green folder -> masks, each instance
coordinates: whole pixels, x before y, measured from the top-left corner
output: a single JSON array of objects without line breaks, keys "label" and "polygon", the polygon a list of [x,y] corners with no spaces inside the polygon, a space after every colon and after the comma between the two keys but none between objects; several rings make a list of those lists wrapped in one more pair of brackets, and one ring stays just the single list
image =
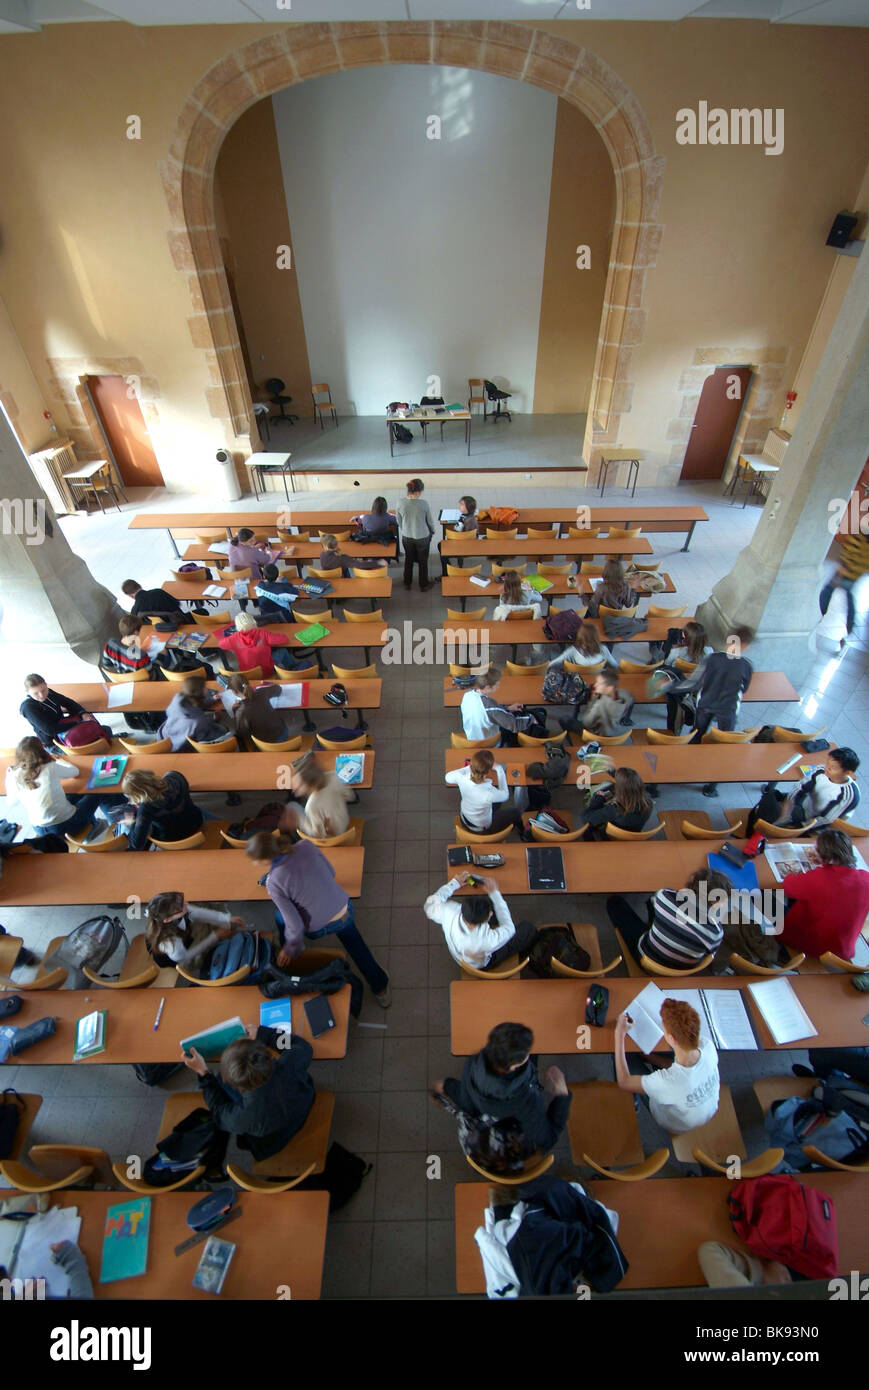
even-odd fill
[{"label": "green folder", "polygon": [[204,1060],[216,1060],[229,1044],[247,1035],[244,1026],[238,1016],[215,1025],[200,1033],[181,1040],[182,1051],[189,1053],[194,1049],[200,1053]]},{"label": "green folder", "polygon": [[551,581],[544,576],[536,574],[527,578],[527,583],[538,592],[542,593],[554,586]]},{"label": "green folder", "polygon": [[315,623],[299,631],[295,636],[294,640],[305,645],[312,645],[329,634],[330,630],[319,623]]}]

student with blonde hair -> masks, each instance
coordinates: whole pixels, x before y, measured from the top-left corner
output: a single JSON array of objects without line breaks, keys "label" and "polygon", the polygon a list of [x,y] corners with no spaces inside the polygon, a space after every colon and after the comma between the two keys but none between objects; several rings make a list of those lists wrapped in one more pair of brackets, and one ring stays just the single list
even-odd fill
[{"label": "student with blonde hair", "polygon": [[238,663],[239,670],[246,670],[259,666],[264,676],[274,675],[274,661],[271,648],[286,646],[287,639],[284,634],[259,627],[253,617],[243,611],[235,617],[235,632],[227,628],[217,642],[221,650],[232,652]]}]

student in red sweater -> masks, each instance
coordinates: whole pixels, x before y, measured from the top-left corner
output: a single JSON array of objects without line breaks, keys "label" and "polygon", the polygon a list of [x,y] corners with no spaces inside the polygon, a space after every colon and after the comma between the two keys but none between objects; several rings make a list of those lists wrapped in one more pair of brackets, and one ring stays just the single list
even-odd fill
[{"label": "student in red sweater", "polygon": [[218,639],[218,646],[223,650],[230,650],[237,658],[239,670],[248,670],[259,665],[264,677],[274,675],[274,664],[271,648],[287,645],[286,635],[258,628],[254,618],[245,613],[239,613],[235,620],[235,632],[228,631]]},{"label": "student in red sweater", "polygon": [[780,945],[790,951],[799,951],[815,958],[829,950],[846,960],[851,960],[869,910],[869,873],[857,867],[851,841],[845,832],[827,828],[818,834],[814,844],[822,865],[805,873],[788,874],[783,880],[782,889],[788,904],[781,936],[762,936],[756,927],[743,924],[739,929],[742,950],[746,949],[763,964],[778,964]]}]

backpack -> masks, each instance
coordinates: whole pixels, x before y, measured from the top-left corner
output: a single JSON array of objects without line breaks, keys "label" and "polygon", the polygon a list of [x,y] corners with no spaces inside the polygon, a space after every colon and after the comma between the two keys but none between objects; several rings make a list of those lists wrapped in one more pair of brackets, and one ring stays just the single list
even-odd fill
[{"label": "backpack", "polygon": [[574,642],[582,620],[576,610],[570,609],[556,613],[550,613],[543,625],[544,634],[552,641],[570,644]]},{"label": "backpack", "polygon": [[156,733],[162,726],[166,718],[166,711],[125,712],[124,717],[128,728],[134,731],[151,732]]},{"label": "backpack", "polygon": [[352,1153],[336,1142],[332,1142],[327,1153],[323,1171],[297,1184],[298,1190],[325,1190],[329,1192],[329,1210],[330,1214],[344,1207],[357,1192],[363,1180],[372,1170],[373,1164]]},{"label": "backpack", "polygon": [[541,979],[560,978],[551,963],[554,957],[572,969],[587,971],[590,967],[591,962],[589,954],[577,944],[569,926],[560,924],[541,928],[529,954],[528,971],[533,977]]},{"label": "backpack", "polygon": [[198,656],[178,648],[167,648],[158,655],[157,663],[160,668],[175,673],[197,671],[204,668],[207,679],[214,679],[214,674],[212,668]]},{"label": "backpack", "polygon": [[256,984],[272,960],[272,945],[270,940],[255,933],[245,931],[235,933],[215,946],[208,959],[206,979],[216,980],[232,974],[246,965],[250,966],[250,971],[244,982],[248,984]]},{"label": "backpack", "polygon": [[208,1168],[222,1161],[226,1147],[226,1136],[221,1132],[207,1109],[201,1106],[183,1118],[156,1146],[156,1153],[146,1160],[142,1173],[143,1180],[154,1186],[169,1186],[202,1165]]},{"label": "backpack", "polygon": [[787,1267],[810,1278],[830,1278],[836,1274],[838,1267],[838,1250],[835,1208],[831,1198],[817,1189],[805,1187],[793,1177],[784,1175],[768,1175],[736,1182],[728,1196],[729,1215],[735,1233],[752,1253],[763,1259],[781,1262]]},{"label": "backpack", "polygon": [[803,1146],[810,1143],[828,1157],[843,1162],[859,1162],[869,1156],[869,1087],[851,1079],[841,1072],[834,1071],[816,1087],[811,1098],[790,1097],[773,1103],[765,1121],[771,1145],[785,1149],[782,1171],[801,1171],[811,1169],[813,1164],[803,1151]]},{"label": "backpack", "polygon": [[101,725],[93,718],[80,721],[59,735],[59,741],[69,748],[75,748],[85,746],[101,739],[106,739],[111,743],[114,736],[112,729]]},{"label": "backpack", "polygon": [[526,1159],[533,1150],[525,1139],[519,1121],[513,1116],[498,1121],[489,1116],[474,1116],[458,1107],[444,1094],[432,1090],[430,1097],[456,1118],[459,1144],[464,1154],[490,1173],[502,1175],[521,1173]]},{"label": "backpack", "polygon": [[412,442],[413,438],[412,432],[405,426],[399,423],[392,423],[391,426],[393,441],[405,444]]},{"label": "backpack", "polygon": [[[590,693],[589,688],[583,677],[576,673],[565,672],[562,667],[556,667],[547,671],[542,684],[542,698],[549,704],[579,705],[587,703]],[[556,618],[563,615],[555,614]]]},{"label": "backpack", "polygon": [[26,1107],[24,1100],[14,1088],[7,1087],[0,1094],[0,1160],[11,1157],[20,1120],[25,1111]]},{"label": "backpack", "polygon": [[277,802],[269,802],[260,807],[255,815],[247,818],[240,822],[231,824],[228,829],[227,834],[234,839],[249,839],[256,833],[260,831],[272,831],[276,830],[286,806]]},{"label": "backpack", "polygon": [[316,970],[304,975],[293,975],[282,970],[272,963],[264,969],[256,982],[263,997],[274,999],[289,995],[315,993],[328,994],[335,993],[349,983],[351,987],[350,1012],[357,1018],[360,1012],[363,993],[362,983],[351,969],[346,959],[338,956]]},{"label": "backpack", "polygon": [[[45,970],[49,971],[59,966],[65,967],[69,974],[68,987],[74,989],[91,988],[90,983],[84,973],[84,966],[88,967],[95,973],[99,973],[102,967],[115,953],[122,944],[124,957],[129,947],[126,931],[117,916],[99,915],[83,922],[66,936],[59,946],[43,963]],[[119,973],[122,957],[114,976]]]},{"label": "backpack", "polygon": [[132,1064],[137,1079],[144,1084],[150,1086],[160,1085],[183,1069],[183,1063],[162,1063],[140,1064]]}]

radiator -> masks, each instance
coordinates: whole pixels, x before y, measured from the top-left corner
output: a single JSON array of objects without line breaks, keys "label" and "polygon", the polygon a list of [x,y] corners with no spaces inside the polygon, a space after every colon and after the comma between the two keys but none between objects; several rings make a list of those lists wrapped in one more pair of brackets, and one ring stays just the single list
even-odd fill
[{"label": "radiator", "polygon": [[70,485],[66,482],[65,473],[75,471],[79,466],[72,441],[65,439],[50,447],[29,456],[30,465],[37,480],[43,489],[55,514],[74,513],[76,509],[76,502]]},{"label": "radiator", "polygon": [[779,429],[771,429],[768,434],[764,443],[761,456],[766,461],[781,466],[784,460],[785,453],[792,437],[786,431]]}]

